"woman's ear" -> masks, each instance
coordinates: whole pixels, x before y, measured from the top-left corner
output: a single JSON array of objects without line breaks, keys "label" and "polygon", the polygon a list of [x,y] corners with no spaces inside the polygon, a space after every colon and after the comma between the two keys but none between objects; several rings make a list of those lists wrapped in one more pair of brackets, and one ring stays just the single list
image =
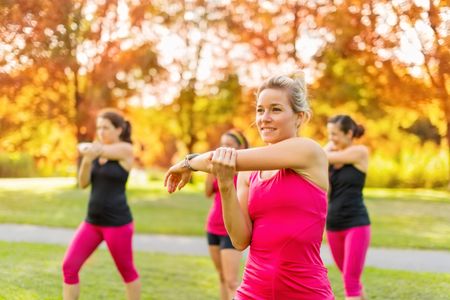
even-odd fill
[{"label": "woman's ear", "polygon": [[346,134],[346,135],[349,140],[353,139],[354,130],[353,132],[353,130],[349,130]]},{"label": "woman's ear", "polygon": [[302,124],[305,117],[305,113],[304,112],[301,112],[297,113],[296,127],[299,128]]},{"label": "woman's ear", "polygon": [[116,128],[116,129],[118,133],[119,138],[122,134],[124,130],[123,128],[119,126],[119,127]]}]

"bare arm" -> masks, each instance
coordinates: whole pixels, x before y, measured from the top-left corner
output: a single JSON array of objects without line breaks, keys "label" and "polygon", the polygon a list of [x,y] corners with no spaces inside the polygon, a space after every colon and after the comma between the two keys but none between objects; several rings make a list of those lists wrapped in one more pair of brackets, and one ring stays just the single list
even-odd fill
[{"label": "bare arm", "polygon": [[83,189],[89,186],[90,182],[91,171],[92,161],[87,159],[85,158],[87,157],[83,157],[81,163],[78,176],[78,181],[79,187],[83,188]]},{"label": "bare arm", "polygon": [[[237,150],[237,158],[236,171],[264,170],[275,170],[284,168],[299,169],[307,169],[316,163],[318,153],[323,152],[320,146],[315,142],[310,139],[304,138],[291,138],[272,145],[241,150]],[[191,159],[190,164],[194,169],[206,172],[210,172],[210,162],[211,153],[209,152]]]},{"label": "bare arm", "polygon": [[237,192],[234,186],[233,182],[219,180],[219,186],[221,194],[223,215],[225,226],[235,248],[242,251],[248,247],[251,241],[252,229],[252,223],[248,211],[248,194],[249,186],[248,182],[249,178],[249,172],[240,172],[238,175],[237,188]]},{"label": "bare arm", "polygon": [[133,149],[131,143],[121,142],[120,143],[108,144],[102,144],[102,150],[101,157],[105,158],[109,160],[126,161],[128,161],[133,158]]},{"label": "bare arm", "polygon": [[368,150],[365,146],[359,145],[355,145],[347,148],[343,150],[337,151],[328,151],[326,152],[328,160],[329,160],[330,164],[362,164],[367,163],[368,157]]},{"label": "bare arm", "polygon": [[100,157],[104,158],[108,160],[114,160],[119,161],[120,164],[127,170],[131,169],[133,162],[134,157],[133,156],[133,149],[131,144],[125,142],[121,142],[112,144],[103,144],[96,142],[91,143],[83,143],[79,145],[79,149],[82,154],[86,153],[91,147],[100,147],[101,151]]},{"label": "bare arm", "polygon": [[79,149],[81,154],[83,155],[83,156],[78,176],[78,183],[81,188],[85,188],[90,185],[91,177],[91,168],[93,160],[97,158],[100,155],[101,151],[101,146],[98,144],[93,144],[86,148],[80,149]]},{"label": "bare arm", "polygon": [[[328,163],[325,154],[320,145],[310,139],[304,138],[291,138],[272,145],[242,150],[237,150],[236,171],[264,170],[274,170],[286,168],[294,169],[325,190],[328,186],[327,169]],[[190,170],[183,167],[183,162],[180,162],[169,169],[166,175],[165,185],[169,187],[169,192],[172,192],[183,187],[187,183],[190,176]],[[191,167],[197,170],[211,173],[211,164],[212,152],[207,152],[196,157],[190,160]]]},{"label": "bare arm", "polygon": [[206,197],[210,197],[214,195],[213,184],[215,179],[213,175],[211,174],[207,174],[207,177],[205,183],[205,193]]}]

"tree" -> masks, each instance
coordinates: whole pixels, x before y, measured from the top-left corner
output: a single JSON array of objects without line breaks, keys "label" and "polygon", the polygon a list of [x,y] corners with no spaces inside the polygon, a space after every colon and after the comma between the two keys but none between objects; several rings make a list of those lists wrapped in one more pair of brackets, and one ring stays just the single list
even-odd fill
[{"label": "tree", "polygon": [[[62,136],[67,136],[67,130],[76,133],[77,142],[93,139],[95,130],[94,117],[98,109],[107,106],[117,106],[123,109],[128,105],[127,98],[134,96],[139,97],[143,86],[164,79],[164,71],[158,66],[154,37],[148,31],[149,22],[155,15],[150,1],[141,1],[137,4],[127,4],[121,1],[106,1],[100,5],[93,1],[82,0],[76,1],[59,1],[56,7],[52,1],[16,1],[9,3],[2,2],[0,13],[2,17],[0,32],[6,55],[0,55],[0,84],[3,102],[8,104],[8,110],[19,110],[19,97],[26,97],[28,102],[27,118],[20,118],[10,114],[2,120],[2,126],[11,130],[15,151],[28,151],[29,146],[25,146],[27,140],[34,139],[39,146],[34,145],[35,158],[48,156],[44,149],[50,148],[56,151],[61,142],[69,142],[68,138],[50,141],[44,136],[38,138],[23,134],[17,134],[17,128],[34,128],[50,121],[47,130],[65,132]],[[5,133],[3,142],[10,144]],[[65,151],[59,150],[60,156]]]},{"label": "tree", "polygon": [[[329,45],[333,48],[332,53],[337,54],[340,59],[357,62],[361,65],[363,86],[368,88],[380,106],[391,107],[407,107],[418,110],[437,100],[444,114],[446,127],[445,134],[450,158],[450,117],[448,89],[450,84],[449,77],[449,66],[450,52],[449,48],[444,46],[449,44],[448,23],[445,19],[445,14],[448,9],[442,1],[417,2],[413,1],[346,1],[336,5],[320,25],[324,27],[335,36],[335,42]],[[336,64],[331,64],[325,69],[335,68]],[[331,78],[330,73],[325,72],[326,78]],[[343,73],[347,74],[348,67]]]}]

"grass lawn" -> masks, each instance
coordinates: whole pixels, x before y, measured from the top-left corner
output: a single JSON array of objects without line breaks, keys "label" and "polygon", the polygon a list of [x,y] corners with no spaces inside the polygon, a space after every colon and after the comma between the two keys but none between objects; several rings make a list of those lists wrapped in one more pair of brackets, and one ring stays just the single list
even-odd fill
[{"label": "grass lawn", "polygon": [[[0,299],[15,300],[61,299],[61,280],[60,265],[66,247],[59,246],[23,243],[12,243],[0,242]],[[141,275],[143,287],[143,299],[178,300],[189,300],[218,299],[217,276],[208,257],[176,256],[160,254],[138,252],[135,256],[137,266]],[[371,299],[422,300],[437,300],[450,299],[450,274],[415,273],[367,268],[363,278],[366,289]],[[81,299],[88,300],[109,299],[107,300],[124,299],[124,287],[109,255],[106,250],[99,250],[87,261],[80,275],[81,283]],[[343,300],[342,284],[336,268],[330,267],[330,278],[337,300]]]},{"label": "grass lawn", "polygon": [[[406,248],[441,249],[450,250],[450,193],[425,190],[409,190],[365,189],[366,201],[372,221],[372,246]],[[61,179],[43,178],[41,179],[0,179],[0,223],[21,223],[75,228],[85,216],[89,190],[75,189],[73,180],[63,178]],[[162,189],[162,182],[154,181],[144,185],[130,185],[128,194],[134,217],[137,233],[158,233],[184,235],[204,235],[204,223],[211,200],[206,199],[198,186],[190,186],[181,192],[170,195]]]},{"label": "grass lawn", "polygon": [[366,202],[372,222],[372,246],[408,248],[439,249],[450,250],[450,193],[428,190],[395,189],[391,190],[387,189],[365,189]]}]

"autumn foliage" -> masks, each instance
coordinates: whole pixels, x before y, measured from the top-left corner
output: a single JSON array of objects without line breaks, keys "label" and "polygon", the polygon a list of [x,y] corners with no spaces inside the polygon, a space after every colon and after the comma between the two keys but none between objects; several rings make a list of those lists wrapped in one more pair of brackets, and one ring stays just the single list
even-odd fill
[{"label": "autumn foliage", "polygon": [[326,119],[335,113],[349,113],[365,126],[367,134],[362,141],[370,146],[373,155],[368,179],[371,186],[444,187],[450,180],[450,166],[449,35],[450,12],[444,1],[385,1],[381,0],[341,1],[259,1],[194,0],[190,1],[62,0],[57,2],[45,0],[0,1],[0,176],[66,175],[75,173],[77,155],[75,143],[94,139],[94,120],[97,110],[107,106],[118,107],[126,112],[133,125],[137,164],[142,168],[166,167],[175,159],[188,152],[206,150],[217,145],[220,133],[231,127],[243,128],[254,146],[260,142],[253,126],[255,89],[265,78],[275,73],[290,73],[301,67],[306,72],[314,116],[302,133],[324,143],[326,139]]}]

